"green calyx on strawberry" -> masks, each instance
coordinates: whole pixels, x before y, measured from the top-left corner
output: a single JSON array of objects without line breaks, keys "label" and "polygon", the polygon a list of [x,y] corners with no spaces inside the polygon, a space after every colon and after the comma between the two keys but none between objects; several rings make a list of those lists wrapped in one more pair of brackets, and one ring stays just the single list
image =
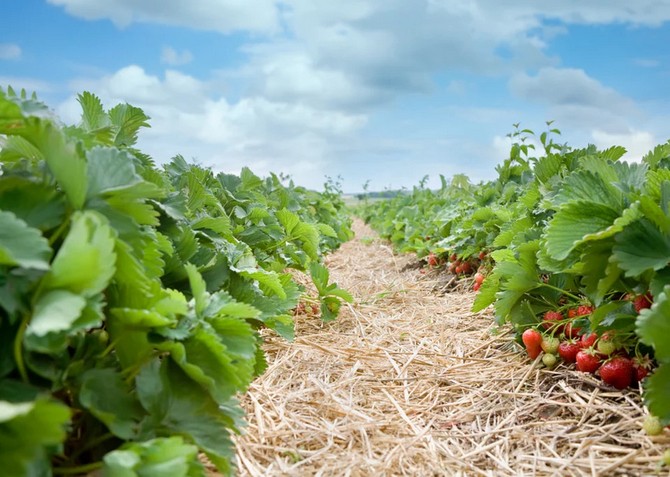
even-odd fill
[{"label": "green calyx on strawberry", "polygon": [[576,356],[576,366],[577,370],[593,374],[596,372],[601,365],[601,359],[597,352],[592,348],[580,349]]},{"label": "green calyx on strawberry", "polygon": [[552,354],[556,354],[560,343],[558,339],[552,336],[545,335],[542,339],[541,346],[542,350],[546,353]]},{"label": "green calyx on strawberry", "polygon": [[632,360],[628,358],[620,356],[615,356],[600,366],[599,371],[601,377],[604,382],[618,389],[624,389],[630,385],[633,380],[634,372]]},{"label": "green calyx on strawberry", "polygon": [[647,355],[643,356],[636,356],[633,360],[634,378],[636,382],[641,382],[649,373],[653,366],[651,358]]},{"label": "green calyx on strawberry", "polygon": [[542,351],[541,345],[542,341],[542,336],[538,330],[532,329],[528,329],[523,332],[522,337],[522,341],[526,348],[528,354],[531,359],[536,359]]},{"label": "green calyx on strawberry", "polygon": [[577,354],[582,348],[580,344],[574,340],[567,340],[561,342],[558,347],[558,354],[565,362],[570,363],[575,363]]},{"label": "green calyx on strawberry", "polygon": [[556,333],[560,333],[563,329],[563,325],[556,325],[564,320],[562,312],[550,310],[545,313],[543,317],[543,321],[542,325],[546,330],[552,329]]}]

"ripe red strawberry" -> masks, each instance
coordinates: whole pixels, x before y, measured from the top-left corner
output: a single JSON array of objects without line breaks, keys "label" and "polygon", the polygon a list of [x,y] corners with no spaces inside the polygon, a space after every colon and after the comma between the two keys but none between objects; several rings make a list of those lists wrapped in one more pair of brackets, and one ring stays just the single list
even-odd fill
[{"label": "ripe red strawberry", "polygon": [[484,282],[485,278],[485,277],[481,272],[477,272],[474,277],[476,283],[480,284],[480,285]]},{"label": "ripe red strawberry", "polygon": [[581,347],[584,348],[588,348],[594,346],[598,337],[596,333],[592,333],[588,335],[585,335],[587,334],[582,335],[580,342]]},{"label": "ripe red strawberry", "polygon": [[635,311],[639,314],[642,309],[650,308],[653,301],[653,299],[650,293],[645,294],[636,296],[633,300],[633,304]]},{"label": "ripe red strawberry", "polygon": [[636,382],[640,382],[648,375],[650,370],[652,366],[652,362],[648,355],[644,356],[636,356],[633,360],[634,378]]},{"label": "ripe red strawberry", "polygon": [[587,372],[593,374],[597,371],[601,364],[601,359],[598,355],[593,349],[589,348],[590,349],[582,349],[577,353],[576,358],[576,367],[578,371]]},{"label": "ripe red strawberry", "polygon": [[605,362],[600,368],[600,375],[603,381],[619,389],[624,389],[630,385],[633,379],[634,370],[632,361],[627,358],[617,356]]},{"label": "ripe red strawberry", "polygon": [[577,316],[587,316],[593,313],[594,309],[592,306],[588,305],[580,305],[577,310]]},{"label": "ripe red strawberry", "polygon": [[427,261],[429,266],[432,267],[436,267],[438,264],[438,259],[434,253],[432,251],[428,256]]},{"label": "ripe red strawberry", "polygon": [[526,348],[528,354],[531,359],[535,359],[540,354],[542,350],[541,346],[542,340],[542,336],[538,330],[532,329],[526,329],[522,335],[522,340]]},{"label": "ripe red strawberry", "polygon": [[555,326],[555,323],[563,320],[563,316],[561,312],[555,311],[550,310],[545,313],[543,319],[543,324],[542,324],[545,329],[552,329],[556,333],[561,332],[563,328],[563,325]]},{"label": "ripe red strawberry", "polygon": [[566,340],[568,341],[563,341],[559,344],[558,351],[559,356],[567,363],[575,363],[577,354],[581,349],[581,345],[574,340]]},{"label": "ripe red strawberry", "polygon": [[470,263],[466,261],[467,262],[463,262],[461,266],[462,272],[465,274],[470,274],[472,271],[472,267]]},{"label": "ripe red strawberry", "polygon": [[458,259],[458,257],[456,253],[452,253],[451,257],[450,255],[450,259],[453,263],[454,262]]},{"label": "ripe red strawberry", "polygon": [[479,283],[475,282],[473,285],[473,291],[479,291],[481,287],[481,283]]},{"label": "ripe red strawberry", "polygon": [[565,325],[564,332],[564,334],[569,338],[578,338],[580,330],[582,329],[580,327],[576,327],[572,322],[570,322]]},{"label": "ripe red strawberry", "polygon": [[480,251],[479,255],[478,256],[480,260],[484,260],[486,258],[487,254],[485,251]]},{"label": "ripe red strawberry", "polygon": [[457,265],[455,268],[455,270],[456,274],[460,274],[464,271],[463,270],[461,265]]},{"label": "ripe red strawberry", "polygon": [[567,316],[568,314],[568,318],[574,318],[578,316],[578,308],[570,308],[568,311]]}]

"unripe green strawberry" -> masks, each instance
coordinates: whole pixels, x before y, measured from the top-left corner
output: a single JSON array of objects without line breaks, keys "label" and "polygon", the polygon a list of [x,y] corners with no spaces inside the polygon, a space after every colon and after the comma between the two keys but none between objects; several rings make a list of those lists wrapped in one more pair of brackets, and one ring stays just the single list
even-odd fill
[{"label": "unripe green strawberry", "polygon": [[559,339],[552,336],[548,336],[544,335],[542,339],[541,345],[542,349],[545,353],[554,354],[557,352],[560,343]]},{"label": "unripe green strawberry", "polygon": [[647,415],[642,425],[643,429],[647,435],[653,436],[660,435],[663,431],[663,427],[658,417],[651,415]]},{"label": "unripe green strawberry", "polygon": [[554,367],[557,363],[558,361],[555,355],[547,353],[543,355],[542,360],[545,366],[550,369]]}]

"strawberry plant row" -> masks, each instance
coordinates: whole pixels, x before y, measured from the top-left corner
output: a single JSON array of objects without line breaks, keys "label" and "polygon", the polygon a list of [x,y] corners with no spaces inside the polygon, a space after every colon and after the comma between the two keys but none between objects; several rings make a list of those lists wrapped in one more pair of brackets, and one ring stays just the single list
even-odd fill
[{"label": "strawberry plant row", "polygon": [[349,294],[332,283],[321,258],[353,235],[337,186],[329,183],[323,193],[309,191],[275,175],[263,180],[246,168],[238,175],[218,174],[177,157],[161,168],[134,146],[140,129],[148,125],[148,117],[139,109],[124,103],[106,111],[97,97],[87,92],[78,97],[83,111],[80,125],[65,127],[42,102],[11,90],[0,92],[0,457],[3,475],[78,475],[101,469],[109,476],[166,475],[178,477],[206,475],[198,457],[203,452],[223,475],[234,472],[231,434],[243,425],[243,413],[236,398],[265,367],[259,330],[266,327],[291,340],[293,336],[293,312],[304,290],[287,271],[291,268],[309,273],[319,294],[321,319],[333,320]]},{"label": "strawberry plant row", "polygon": [[543,352],[545,365],[553,367],[560,357],[566,362],[577,362],[578,369],[597,372],[605,382],[622,389],[642,380],[646,405],[664,426],[670,424],[670,142],[657,146],[637,164],[620,160],[626,149],[617,146],[601,151],[593,146],[577,149],[556,143],[548,137],[561,133],[556,128],[540,135],[541,153],[536,155],[534,146],[527,141],[534,133],[516,128],[510,156],[496,168],[498,176],[495,180],[473,184],[463,175],[448,180],[443,177],[440,190],[430,190],[421,185],[390,200],[367,204],[358,212],[400,250],[419,254],[432,267],[449,267],[450,272],[465,276],[475,273],[473,287],[478,292],[473,309],[478,312],[493,304],[497,323],[512,323],[533,359]]}]

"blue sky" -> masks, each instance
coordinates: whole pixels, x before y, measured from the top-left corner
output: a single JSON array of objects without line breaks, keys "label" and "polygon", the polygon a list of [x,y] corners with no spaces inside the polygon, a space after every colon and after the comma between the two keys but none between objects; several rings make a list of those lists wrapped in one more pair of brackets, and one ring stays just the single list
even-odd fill
[{"label": "blue sky", "polygon": [[548,119],[563,132],[557,140],[578,147],[593,143],[601,147],[624,145],[630,160],[637,160],[653,146],[670,138],[670,1],[509,0],[253,0],[14,0],[5,5],[0,20],[0,85],[36,91],[68,123],[77,123],[79,111],[75,95],[85,89],[99,95],[107,107],[123,101],[143,108],[152,119],[152,128],[140,134],[140,147],[161,163],[178,153],[220,171],[237,172],[245,165],[260,174],[283,171],[305,186],[320,188],[325,176],[342,177],[345,192],[357,192],[368,179],[372,190],[413,186],[425,175],[431,176],[431,185],[438,185],[438,175],[468,174],[475,181],[493,178],[495,165],[506,157],[513,122],[541,133]]}]

